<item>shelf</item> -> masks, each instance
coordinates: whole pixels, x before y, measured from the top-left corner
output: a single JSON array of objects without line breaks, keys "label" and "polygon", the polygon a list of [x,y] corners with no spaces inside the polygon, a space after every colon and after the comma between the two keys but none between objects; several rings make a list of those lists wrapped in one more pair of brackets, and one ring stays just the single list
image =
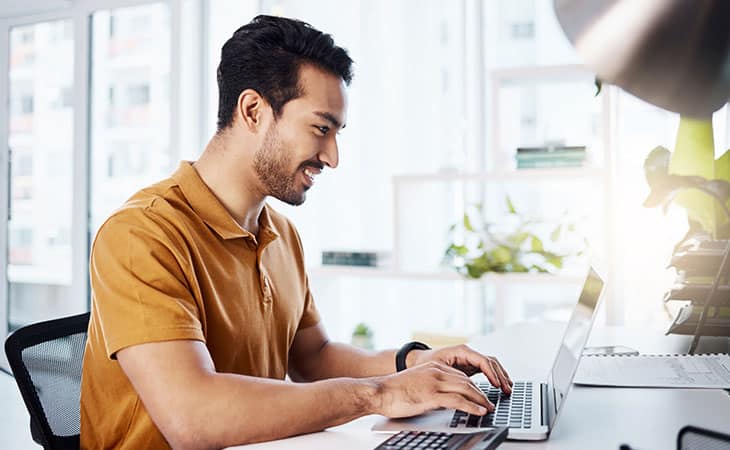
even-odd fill
[{"label": "shelf", "polygon": [[566,65],[555,65],[533,66],[504,68],[492,70],[490,73],[491,78],[496,81],[529,80],[535,80],[548,81],[551,79],[558,79],[563,80],[569,77],[594,77],[594,73],[590,69],[583,65],[579,64],[570,64]]},{"label": "shelf", "polygon": [[546,283],[569,284],[579,284],[583,282],[583,277],[574,275],[556,275],[541,273],[492,273],[484,275],[481,279],[477,280],[465,278],[455,272],[450,271],[428,272],[410,272],[385,268],[348,266],[319,266],[309,269],[310,276],[328,277],[351,277],[405,279],[431,281],[449,281],[482,282],[515,284],[520,283]]},{"label": "shelf", "polygon": [[603,168],[589,167],[578,167],[574,168],[555,168],[533,169],[506,170],[483,172],[468,173],[452,172],[394,175],[393,178],[393,183],[411,183],[427,181],[468,181],[501,182],[515,180],[523,180],[528,179],[533,181],[542,180],[569,179],[583,179],[592,180],[606,176],[606,172]]}]

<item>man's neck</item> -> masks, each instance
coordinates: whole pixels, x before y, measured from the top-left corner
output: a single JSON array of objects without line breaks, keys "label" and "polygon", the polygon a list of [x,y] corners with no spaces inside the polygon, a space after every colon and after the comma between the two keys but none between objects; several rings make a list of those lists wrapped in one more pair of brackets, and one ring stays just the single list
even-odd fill
[{"label": "man's neck", "polygon": [[252,169],[252,164],[246,163],[246,158],[241,149],[232,148],[226,137],[215,135],[209,142],[200,158],[192,165],[203,181],[241,227],[258,237],[259,225],[259,218],[265,202],[265,196],[255,184],[257,179]]}]

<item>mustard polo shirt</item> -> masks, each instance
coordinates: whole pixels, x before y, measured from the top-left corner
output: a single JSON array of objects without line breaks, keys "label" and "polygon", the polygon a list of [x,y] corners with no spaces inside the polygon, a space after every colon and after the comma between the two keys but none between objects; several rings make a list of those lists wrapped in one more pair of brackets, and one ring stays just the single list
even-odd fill
[{"label": "mustard polo shirt", "polygon": [[294,225],[266,204],[259,218],[259,239],[239,226],[206,185],[189,162],[182,162],[172,177],[136,193],[102,225],[93,243],[90,264],[92,298],[91,317],[83,365],[81,389],[81,448],[161,449],[170,447],[153,422],[115,358],[117,350],[138,344],[171,340],[199,340],[206,344],[218,372],[283,379],[287,372],[288,352],[297,331],[317,324],[320,320],[308,286],[301,242]]}]

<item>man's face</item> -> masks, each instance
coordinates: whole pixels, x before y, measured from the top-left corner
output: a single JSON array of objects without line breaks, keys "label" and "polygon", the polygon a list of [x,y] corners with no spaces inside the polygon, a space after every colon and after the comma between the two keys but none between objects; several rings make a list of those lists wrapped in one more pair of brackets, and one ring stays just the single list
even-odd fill
[{"label": "man's face", "polygon": [[268,194],[291,205],[300,205],[306,200],[306,192],[314,183],[314,179],[325,167],[336,168],[338,161],[337,132],[345,126],[347,100],[343,81],[335,75],[304,63],[299,72],[299,82],[304,91],[303,95],[285,104],[278,119],[274,121],[268,129],[262,144],[254,156],[254,169]]}]

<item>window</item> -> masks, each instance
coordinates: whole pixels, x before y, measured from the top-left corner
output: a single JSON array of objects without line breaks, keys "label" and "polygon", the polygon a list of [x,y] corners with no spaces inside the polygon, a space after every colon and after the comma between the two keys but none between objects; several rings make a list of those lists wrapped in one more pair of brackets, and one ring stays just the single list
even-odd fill
[{"label": "window", "polygon": [[19,247],[31,247],[33,242],[33,230],[30,228],[20,228],[13,231],[10,235],[10,241],[12,245]]},{"label": "window", "polygon": [[513,23],[511,30],[511,37],[514,39],[532,39],[534,36],[534,24],[531,22],[526,22],[524,23]]},{"label": "window", "polygon": [[150,88],[148,84],[138,84],[134,85],[130,85],[127,90],[128,98],[127,98],[129,106],[134,106],[145,105],[149,103],[150,99]]},{"label": "window", "polygon": [[92,21],[91,104],[91,235],[95,234],[100,224],[134,192],[171,174],[178,159],[171,154],[169,139],[170,131],[170,94],[169,90],[170,64],[170,12],[168,4],[152,3],[145,5],[93,12]]},{"label": "window", "polygon": [[[73,140],[74,118],[71,106],[73,96],[74,66],[72,20],[60,20],[10,28],[9,101],[14,106],[11,110],[7,145],[13,149],[10,177],[11,191],[8,228],[8,256],[7,277],[8,309],[8,321],[11,329],[21,325],[77,311],[80,302],[70,298],[72,253],[70,239],[58,239],[53,237],[66,235],[71,228],[73,172]],[[59,175],[53,178],[46,177],[51,165]]]},{"label": "window", "polygon": [[65,86],[60,89],[59,95],[60,99],[59,103],[61,108],[69,108],[73,106],[73,88],[69,86]]},{"label": "window", "polygon": [[25,115],[34,113],[34,98],[32,94],[27,94],[19,97],[17,102],[17,106],[16,113],[20,115]]},{"label": "window", "polygon": [[18,39],[20,43],[25,44],[30,44],[34,42],[34,30],[32,29],[26,29],[18,33]]},{"label": "window", "polygon": [[14,175],[19,177],[23,177],[32,176],[33,172],[33,159],[32,154],[21,154],[15,157],[14,156],[13,171]]}]

